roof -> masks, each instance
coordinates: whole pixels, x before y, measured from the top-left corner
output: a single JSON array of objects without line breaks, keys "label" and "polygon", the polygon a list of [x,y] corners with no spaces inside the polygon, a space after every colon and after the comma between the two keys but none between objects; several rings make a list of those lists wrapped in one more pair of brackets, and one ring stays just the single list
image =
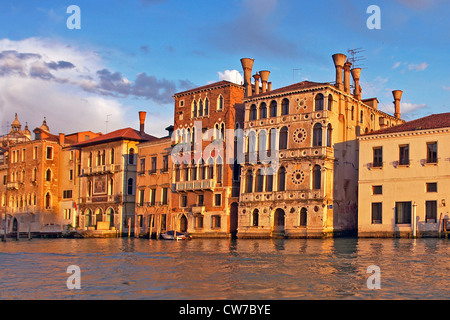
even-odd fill
[{"label": "roof", "polygon": [[433,114],[429,116],[410,121],[399,125],[382,129],[365,134],[363,136],[375,135],[396,133],[414,131],[422,130],[426,130],[450,127],[450,111],[449,113]]},{"label": "roof", "polygon": [[104,143],[114,141],[124,140],[145,141],[149,141],[156,140],[159,138],[143,133],[142,135],[139,131],[132,128],[124,128],[93,138],[88,140],[73,144],[72,147],[82,147]]},{"label": "roof", "polygon": [[297,83],[283,87],[262,93],[261,91],[258,95],[253,94],[252,96],[248,97],[248,99],[251,99],[255,97],[261,97],[276,94],[294,91],[299,90],[301,90],[314,87],[326,85],[329,85],[329,83],[323,83],[308,81],[303,81],[298,83]]},{"label": "roof", "polygon": [[194,88],[186,91],[175,93],[174,96],[183,95],[198,91],[202,91],[210,89],[216,87],[233,85],[239,87],[243,88],[243,86],[242,86],[226,80],[224,80],[217,82],[213,83],[203,86]]}]

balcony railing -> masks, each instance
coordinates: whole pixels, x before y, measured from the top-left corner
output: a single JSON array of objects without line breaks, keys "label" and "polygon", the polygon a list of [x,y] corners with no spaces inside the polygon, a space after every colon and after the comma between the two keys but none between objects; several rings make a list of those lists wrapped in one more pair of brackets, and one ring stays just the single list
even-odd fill
[{"label": "balcony railing", "polygon": [[296,190],[264,192],[250,193],[245,193],[241,194],[240,201],[244,202],[248,202],[273,201],[299,200],[323,199],[323,190],[313,190],[307,189],[309,190]]},{"label": "balcony railing", "polygon": [[13,181],[15,182],[7,182],[7,189],[10,190],[18,190],[19,186],[19,182],[17,181]]},{"label": "balcony railing", "polygon": [[86,167],[81,169],[82,176],[83,175],[92,175],[108,173],[114,173],[120,171],[120,164],[106,164],[108,165],[104,165],[92,167]]},{"label": "balcony railing", "polygon": [[183,191],[202,190],[208,190],[212,189],[216,186],[216,182],[212,179],[207,179],[209,180],[188,181],[178,182],[176,184],[176,191]]}]

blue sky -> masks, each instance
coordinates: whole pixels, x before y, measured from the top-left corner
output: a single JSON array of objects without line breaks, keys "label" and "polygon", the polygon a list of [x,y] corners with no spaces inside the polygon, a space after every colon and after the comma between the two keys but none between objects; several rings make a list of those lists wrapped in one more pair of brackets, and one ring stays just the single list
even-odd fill
[{"label": "blue sky", "polygon": [[[0,2],[0,132],[5,134],[7,121],[11,122],[16,111],[23,125],[26,121],[31,128],[39,126],[45,116],[53,133],[88,130],[105,132],[129,126],[138,128],[138,110],[147,111],[146,132],[159,136],[165,135],[164,128],[173,122],[173,93],[225,79],[239,82],[242,71],[239,58],[248,57],[255,59],[253,71],[271,70],[270,80],[274,89],[304,80],[323,82],[334,81],[334,68],[331,56],[335,53],[348,54],[347,49],[363,47],[361,84],[363,98],[378,97],[382,111],[393,113],[392,90],[403,90],[402,117],[409,120],[435,113],[450,112],[450,65],[448,61],[450,49],[450,2],[443,0],[409,0],[375,1],[354,0],[328,1],[251,0],[209,1],[134,0],[44,1],[8,1]],[[365,24],[370,15],[366,11],[370,5],[377,5],[381,12],[381,29],[369,30]],[[68,29],[66,23],[71,14],[66,12],[69,5],[77,5],[81,11],[81,29]]]}]

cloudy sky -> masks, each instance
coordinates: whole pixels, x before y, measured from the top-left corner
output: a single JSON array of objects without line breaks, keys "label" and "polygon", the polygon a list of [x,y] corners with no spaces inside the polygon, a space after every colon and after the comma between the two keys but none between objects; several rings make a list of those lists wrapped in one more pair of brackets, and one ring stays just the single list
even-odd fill
[{"label": "cloudy sky", "polygon": [[[173,122],[173,93],[225,79],[237,82],[242,81],[241,57],[255,58],[254,71],[271,70],[270,79],[274,89],[304,80],[323,82],[333,82],[335,74],[331,55],[337,53],[348,54],[349,49],[362,48],[357,56],[362,70],[361,82],[363,98],[378,97],[382,111],[393,113],[392,90],[403,90],[402,117],[409,120],[434,113],[450,112],[450,65],[448,61],[450,49],[450,2],[445,0],[406,0],[384,1],[346,0],[333,1],[247,0],[208,1],[136,0],[18,1],[2,0],[0,4],[0,134],[6,133],[16,111],[23,125],[27,122],[31,129],[40,125],[45,116],[53,134],[88,130],[106,132],[125,127],[138,128],[138,110],[147,111],[146,131],[157,136],[166,135],[164,128]],[[372,13],[366,9],[375,3],[380,9],[381,29],[369,29],[366,23]],[[74,12],[66,10],[73,4],[80,8],[80,29],[70,29]]]}]

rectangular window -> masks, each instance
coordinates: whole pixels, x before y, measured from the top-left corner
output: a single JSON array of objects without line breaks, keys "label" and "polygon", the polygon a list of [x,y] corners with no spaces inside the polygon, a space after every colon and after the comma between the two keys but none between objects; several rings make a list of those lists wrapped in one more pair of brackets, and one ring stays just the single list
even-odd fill
[{"label": "rectangular window", "polygon": [[380,202],[376,202],[378,203],[372,203],[372,224],[382,224],[382,203]]},{"label": "rectangular window", "polygon": [[395,223],[398,224],[411,224],[411,202],[396,202],[395,211]]},{"label": "rectangular window", "polygon": [[375,195],[381,195],[382,193],[382,185],[375,185],[377,186],[372,186],[372,194]]},{"label": "rectangular window", "polygon": [[399,147],[399,165],[408,165],[410,164],[409,153],[409,145],[402,145],[400,146]]},{"label": "rectangular window", "polygon": [[66,220],[70,220],[71,218],[71,209],[64,209],[64,219]]},{"label": "rectangular window", "polygon": [[426,223],[436,223],[437,221],[437,201],[426,201]]},{"label": "rectangular window", "polygon": [[211,228],[220,228],[221,226],[221,216],[219,215],[214,215],[212,216],[211,217]]},{"label": "rectangular window", "polygon": [[22,149],[21,157],[21,161],[24,162],[25,162],[25,153],[26,149]]},{"label": "rectangular window", "polygon": [[157,167],[157,157],[151,157],[151,170],[150,168],[151,173],[156,173]]},{"label": "rectangular window", "polygon": [[150,204],[151,206],[155,206],[156,202],[156,189],[154,188],[155,189],[150,189]]},{"label": "rectangular window", "polygon": [[219,194],[215,194],[214,197],[214,205],[216,206],[220,206],[223,204],[221,203],[222,197],[221,198],[222,194],[218,193]]},{"label": "rectangular window", "polygon": [[164,155],[163,158],[163,172],[167,172],[169,167],[169,157],[168,155]]},{"label": "rectangular window", "polygon": [[373,148],[373,167],[382,167],[383,165],[382,151],[382,147],[375,147],[377,148]]},{"label": "rectangular window", "polygon": [[161,230],[164,231],[166,230],[167,220],[167,214],[161,214]]},{"label": "rectangular window", "polygon": [[144,190],[139,190],[138,206],[143,206],[144,204]]},{"label": "rectangular window", "polygon": [[53,158],[53,148],[51,147],[47,147],[46,152],[46,159],[52,160]]},{"label": "rectangular window", "polygon": [[180,198],[180,207],[185,208],[187,207],[187,196],[185,195],[181,195]]},{"label": "rectangular window", "polygon": [[430,142],[428,143],[427,144],[427,163],[437,163],[437,142]]},{"label": "rectangular window", "polygon": [[72,181],[73,179],[73,171],[71,168],[69,171],[69,181]]},{"label": "rectangular window", "polygon": [[145,158],[141,158],[140,161],[140,172],[138,173],[143,174],[145,173]]},{"label": "rectangular window", "polygon": [[72,190],[63,190],[63,199],[71,199],[72,197]]},{"label": "rectangular window", "polygon": [[198,195],[197,198],[197,206],[203,206],[204,204],[204,195]]},{"label": "rectangular window", "polygon": [[203,228],[203,216],[199,215],[196,215],[194,218],[194,227],[197,228]]},{"label": "rectangular window", "polygon": [[162,205],[167,205],[168,203],[168,188],[163,188],[162,191]]},{"label": "rectangular window", "polygon": [[34,161],[36,158],[37,160],[38,148],[36,145],[33,149],[33,157]]},{"label": "rectangular window", "polygon": [[437,183],[433,182],[435,183],[426,183],[426,192],[437,192]]}]

